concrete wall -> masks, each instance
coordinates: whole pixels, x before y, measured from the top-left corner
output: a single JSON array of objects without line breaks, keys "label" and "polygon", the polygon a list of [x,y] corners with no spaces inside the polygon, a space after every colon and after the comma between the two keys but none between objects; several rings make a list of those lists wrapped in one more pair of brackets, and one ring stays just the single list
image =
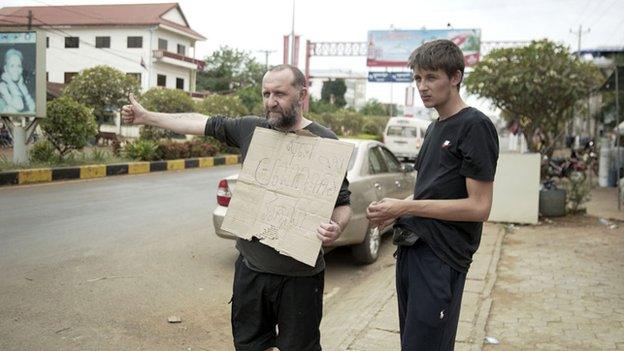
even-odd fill
[{"label": "concrete wall", "polygon": [[539,189],[540,181],[540,154],[534,153],[501,153],[499,157],[496,175],[494,185],[493,203],[489,221],[498,222],[506,222],[534,224],[538,222]]}]

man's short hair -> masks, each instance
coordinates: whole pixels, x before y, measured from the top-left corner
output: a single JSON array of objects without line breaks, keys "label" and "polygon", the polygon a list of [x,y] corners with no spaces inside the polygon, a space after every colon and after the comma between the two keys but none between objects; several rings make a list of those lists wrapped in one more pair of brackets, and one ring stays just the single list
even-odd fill
[{"label": "man's short hair", "polygon": [[461,80],[463,78],[465,66],[463,53],[459,47],[449,40],[442,39],[427,42],[413,51],[409,58],[408,65],[412,70],[421,69],[433,71],[440,69],[446,72],[447,76],[450,78],[458,71],[462,73]]},{"label": "man's short hair", "polygon": [[285,64],[274,66],[269,69],[268,72],[276,72],[285,70],[289,70],[294,74],[294,79],[292,85],[299,90],[300,90],[306,87],[306,79],[304,74],[296,67],[291,65]]}]

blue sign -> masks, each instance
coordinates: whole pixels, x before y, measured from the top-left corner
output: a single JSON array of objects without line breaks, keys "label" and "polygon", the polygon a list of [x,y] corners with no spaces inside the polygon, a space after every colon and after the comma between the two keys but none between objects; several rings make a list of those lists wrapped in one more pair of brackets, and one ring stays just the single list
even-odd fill
[{"label": "blue sign", "polygon": [[412,72],[408,71],[406,72],[376,72],[372,71],[368,73],[368,82],[389,82],[408,83],[412,82],[413,78]]}]

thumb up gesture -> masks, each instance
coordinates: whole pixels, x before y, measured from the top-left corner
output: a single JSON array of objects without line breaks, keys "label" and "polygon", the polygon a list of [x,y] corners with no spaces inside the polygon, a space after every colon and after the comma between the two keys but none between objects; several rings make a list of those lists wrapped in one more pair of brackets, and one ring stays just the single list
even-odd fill
[{"label": "thumb up gesture", "polygon": [[133,94],[130,94],[129,97],[130,105],[124,105],[121,110],[121,116],[124,123],[129,124],[146,124],[149,112],[140,104],[136,100]]}]

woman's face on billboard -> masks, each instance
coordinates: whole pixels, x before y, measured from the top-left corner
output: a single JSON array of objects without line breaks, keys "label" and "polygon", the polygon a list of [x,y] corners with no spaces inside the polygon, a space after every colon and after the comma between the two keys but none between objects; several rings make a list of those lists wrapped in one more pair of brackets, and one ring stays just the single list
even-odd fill
[{"label": "woman's face on billboard", "polygon": [[16,82],[20,79],[23,72],[22,64],[20,56],[15,55],[11,55],[6,58],[6,62],[4,67],[4,71],[9,75],[10,79]]}]

